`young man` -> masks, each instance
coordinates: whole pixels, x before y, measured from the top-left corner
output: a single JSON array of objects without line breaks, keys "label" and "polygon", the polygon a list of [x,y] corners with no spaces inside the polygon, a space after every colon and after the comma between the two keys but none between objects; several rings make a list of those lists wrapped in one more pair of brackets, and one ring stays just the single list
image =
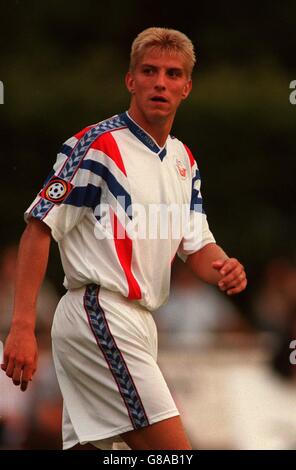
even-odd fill
[{"label": "young man", "polygon": [[[161,28],[149,28],[138,35],[132,46],[130,68],[126,76],[126,85],[132,96],[129,111],[85,129],[66,141],[58,155],[53,173],[26,213],[27,227],[20,242],[14,312],[11,330],[6,342],[3,368],[14,383],[25,390],[36,369],[37,349],[34,331],[36,298],[46,269],[51,236],[59,243],[67,291],[56,311],[52,332],[54,361],[64,401],[63,441],[65,449],[88,442],[99,448],[107,448],[113,440],[121,438],[133,449],[191,449],[183,428],[178,411],[156,362],[157,354],[157,334],[151,313],[168,299],[171,264],[177,253],[200,279],[217,286],[230,295],[242,292],[247,283],[243,266],[235,258],[229,258],[216,243],[209,229],[202,205],[199,174],[195,160],[187,147],[169,135],[177,109],[182,101],[188,97],[192,87],[191,74],[195,61],[192,43],[185,35],[177,31]],[[166,232],[161,225],[166,221]]]}]

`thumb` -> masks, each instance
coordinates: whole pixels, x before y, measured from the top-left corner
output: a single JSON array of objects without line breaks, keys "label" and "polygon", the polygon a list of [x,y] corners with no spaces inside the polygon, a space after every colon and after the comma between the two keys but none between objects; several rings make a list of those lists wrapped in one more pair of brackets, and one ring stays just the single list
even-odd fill
[{"label": "thumb", "polygon": [[219,259],[212,262],[212,267],[217,270],[220,270],[224,264],[225,262],[225,260]]}]

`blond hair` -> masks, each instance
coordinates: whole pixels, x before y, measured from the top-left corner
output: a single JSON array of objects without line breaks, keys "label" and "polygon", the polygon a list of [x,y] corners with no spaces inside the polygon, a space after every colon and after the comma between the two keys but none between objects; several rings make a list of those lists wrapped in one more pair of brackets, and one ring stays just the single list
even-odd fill
[{"label": "blond hair", "polygon": [[190,78],[196,60],[194,47],[190,39],[183,33],[177,30],[159,27],[150,27],[138,34],[132,44],[130,58],[130,71],[134,70],[136,66],[143,56],[147,49],[158,49],[161,51],[167,51],[172,54],[177,53],[182,54],[185,60],[185,68]]}]

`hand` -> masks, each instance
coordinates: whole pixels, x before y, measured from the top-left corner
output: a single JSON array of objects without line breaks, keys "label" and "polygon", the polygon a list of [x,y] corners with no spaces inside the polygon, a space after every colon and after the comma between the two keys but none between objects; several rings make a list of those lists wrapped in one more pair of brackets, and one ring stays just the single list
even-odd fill
[{"label": "hand", "polygon": [[4,362],[1,367],[6,373],[7,376],[12,378],[13,383],[17,386],[23,391],[27,390],[28,384],[36,370],[37,364],[37,344],[35,335],[33,331],[29,331],[18,329],[11,329],[6,341],[4,351]]},{"label": "hand", "polygon": [[236,258],[230,258],[225,260],[217,260],[212,263],[212,267],[218,271],[222,277],[221,278],[218,283],[218,285],[221,291],[226,291],[227,295],[231,295],[239,293],[245,289],[247,285],[247,280],[245,271],[243,266]]}]

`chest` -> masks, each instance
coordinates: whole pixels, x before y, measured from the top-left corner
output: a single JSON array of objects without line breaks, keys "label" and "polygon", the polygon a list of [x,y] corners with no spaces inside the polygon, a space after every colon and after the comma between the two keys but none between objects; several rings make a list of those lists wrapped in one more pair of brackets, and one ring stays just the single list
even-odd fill
[{"label": "chest", "polygon": [[127,182],[133,204],[137,203],[145,206],[149,204],[185,204],[190,201],[191,193],[191,180],[190,169],[185,155],[178,151],[174,145],[167,145],[165,157],[161,158],[158,154],[153,152],[139,141],[126,137],[128,138],[121,139],[118,143],[125,168],[127,176]]}]

